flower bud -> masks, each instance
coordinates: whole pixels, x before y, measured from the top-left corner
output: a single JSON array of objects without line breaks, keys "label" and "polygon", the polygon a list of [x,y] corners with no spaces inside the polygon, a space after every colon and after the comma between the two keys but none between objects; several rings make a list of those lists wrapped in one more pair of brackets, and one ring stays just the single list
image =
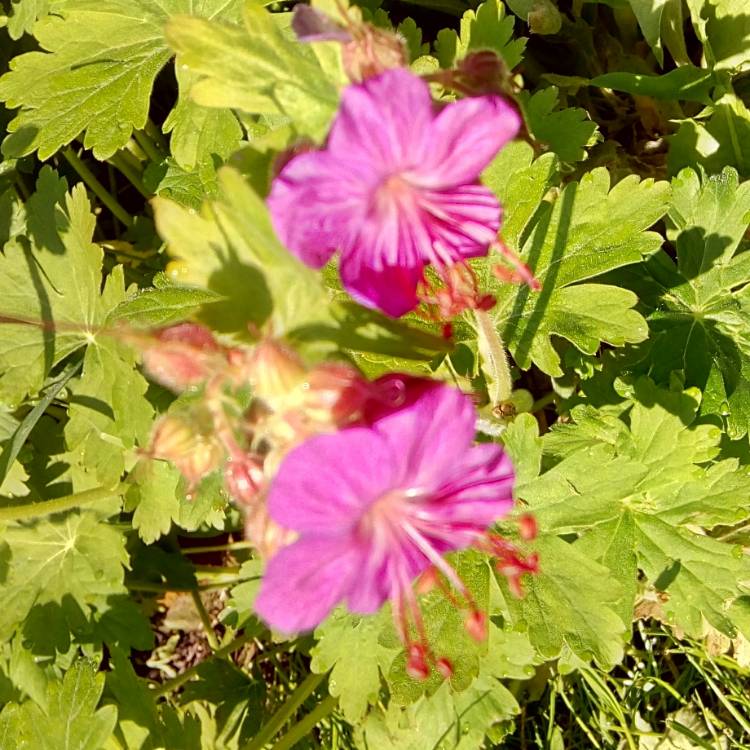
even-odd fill
[{"label": "flower bud", "polygon": [[305,368],[299,356],[292,350],[280,342],[267,338],[255,347],[245,365],[246,377],[250,382],[257,397],[267,402],[272,409],[277,410],[282,402],[289,397],[290,392],[302,384],[305,374]]},{"label": "flower bud", "polygon": [[369,385],[355,368],[344,363],[329,362],[319,365],[311,370],[302,386],[304,393],[301,404],[308,418],[317,423],[334,426],[343,426],[360,418],[369,395]]},{"label": "flower bud", "polygon": [[142,349],[143,365],[149,377],[173,391],[180,392],[199,387],[214,373],[219,372],[227,366],[226,355],[209,330],[202,326],[190,323],[184,323],[156,331],[153,335],[146,337],[133,337],[132,341]]},{"label": "flower bud", "polygon": [[382,73],[387,69],[407,66],[409,61],[407,50],[403,38],[397,34],[365,23],[355,29],[352,40],[343,45],[342,55],[343,67],[352,82],[359,82]]},{"label": "flower bud", "polygon": [[228,458],[225,469],[225,484],[230,495],[235,501],[245,505],[253,504],[265,482],[265,478],[262,461],[255,456],[242,454]]},{"label": "flower bud", "polygon": [[186,419],[170,415],[165,415],[157,421],[152,433],[149,455],[154,458],[166,460],[174,464],[188,482],[190,487],[197,485],[206,475],[219,468],[224,458],[223,450],[214,437],[201,432]]}]

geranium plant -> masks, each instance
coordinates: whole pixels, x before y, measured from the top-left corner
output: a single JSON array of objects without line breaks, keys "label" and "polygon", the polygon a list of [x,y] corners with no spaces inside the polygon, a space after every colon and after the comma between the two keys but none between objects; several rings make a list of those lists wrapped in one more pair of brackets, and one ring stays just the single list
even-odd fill
[{"label": "geranium plant", "polygon": [[749,747],[747,675],[750,628],[750,319],[748,97],[750,14],[734,0],[623,0],[615,2],[420,0],[313,0],[312,4],[173,0],[12,0],[0,18],[0,581],[0,748],[71,750],[327,748],[651,747]]}]

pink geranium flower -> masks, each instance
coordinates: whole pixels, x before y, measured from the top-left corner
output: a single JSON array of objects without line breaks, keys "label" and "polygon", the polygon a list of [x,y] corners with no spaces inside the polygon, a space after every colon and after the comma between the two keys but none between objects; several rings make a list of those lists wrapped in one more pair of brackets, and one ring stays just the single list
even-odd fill
[{"label": "pink geranium flower", "polygon": [[345,602],[351,612],[374,613],[390,598],[399,632],[408,649],[410,673],[426,677],[428,658],[445,673],[446,665],[434,661],[427,646],[413,587],[414,578],[429,569],[433,578],[458,590],[468,610],[467,629],[482,638],[484,619],[455,570],[442,558],[445,553],[474,546],[499,553],[506,568],[509,561],[523,569],[524,563],[517,556],[510,558],[508,542],[487,534],[488,527],[511,510],[514,475],[510,460],[500,447],[493,444],[473,445],[476,413],[470,398],[453,388],[434,382],[389,376],[390,386],[401,385],[403,397],[400,407],[376,406],[369,412],[369,426],[350,427],[333,434],[315,436],[287,454],[271,486],[268,502],[270,516],[282,526],[300,533],[297,540],[270,559],[255,607],[262,618],[274,628],[290,634],[315,628],[337,604]]},{"label": "pink geranium flower", "polygon": [[442,268],[485,253],[497,237],[502,211],[493,193],[478,182],[479,175],[501,148],[519,131],[520,119],[514,108],[498,95],[488,95],[465,99],[437,108],[427,83],[405,69],[393,69],[345,89],[339,111],[333,123],[324,149],[300,154],[290,160],[275,179],[268,199],[273,223],[283,243],[305,263],[316,268],[322,267],[336,251],[340,251],[340,273],[344,287],[356,300],[396,317],[417,306],[417,288],[427,264]]}]

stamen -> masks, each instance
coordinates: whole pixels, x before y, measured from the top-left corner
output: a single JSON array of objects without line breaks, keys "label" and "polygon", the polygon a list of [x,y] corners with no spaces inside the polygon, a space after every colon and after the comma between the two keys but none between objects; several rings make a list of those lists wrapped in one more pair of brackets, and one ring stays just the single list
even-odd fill
[{"label": "stamen", "polygon": [[464,621],[464,627],[468,634],[477,642],[483,642],[487,637],[487,616],[481,611],[476,609],[471,611]]},{"label": "stamen", "polygon": [[541,284],[535,277],[527,265],[521,261],[519,257],[499,239],[491,247],[498,251],[502,256],[513,268],[515,273],[510,273],[501,266],[496,266],[492,269],[494,275],[502,281],[516,282],[521,281],[527,284],[532,291],[539,291],[541,288]]},{"label": "stamen", "polygon": [[408,522],[403,522],[402,528],[433,565],[439,570],[454,587],[460,593],[469,601],[471,601],[471,595],[467,590],[465,585],[458,576],[453,568],[445,561],[422,535]]}]

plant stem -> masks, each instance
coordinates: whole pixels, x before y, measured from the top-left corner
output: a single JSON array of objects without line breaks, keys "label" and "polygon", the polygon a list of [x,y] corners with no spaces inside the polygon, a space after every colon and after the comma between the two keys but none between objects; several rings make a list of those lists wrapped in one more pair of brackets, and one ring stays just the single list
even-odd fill
[{"label": "plant stem", "polygon": [[202,662],[191,667],[179,675],[165,682],[158,687],[152,690],[152,694],[157,697],[166,695],[178,689],[196,675],[202,664],[209,659],[222,659],[230,655],[241,648],[248,642],[257,636],[257,630],[249,630],[234,639],[228,644],[217,650],[209,657]]},{"label": "plant stem", "polygon": [[209,553],[213,552],[252,549],[254,545],[246,541],[242,541],[218,545],[214,545],[198,547],[183,547],[179,550],[186,555]]},{"label": "plant stem", "polygon": [[212,651],[216,652],[220,647],[216,634],[211,623],[210,617],[201,598],[200,593],[197,589],[193,589],[190,593],[205,632],[208,643]]},{"label": "plant stem", "polygon": [[71,494],[57,499],[21,505],[0,508],[0,522],[18,521],[30,519],[74,509],[80,506],[118,495],[123,488],[124,484],[119,484],[112,487],[106,488],[102,487]]},{"label": "plant stem", "polygon": [[[252,580],[257,580],[257,577],[239,577],[216,582],[201,584],[196,587],[183,587],[170,585],[170,584],[147,581],[126,581],[126,585],[130,591],[138,591],[152,593],[164,593],[168,592],[181,593],[190,593],[196,590],[200,591],[227,588]],[[1,515],[0,520],[3,520]]]},{"label": "plant stem", "polygon": [[555,401],[557,394],[553,391],[551,391],[546,394],[542,396],[534,402],[530,410],[532,414],[542,410],[547,406]]},{"label": "plant stem", "polygon": [[508,357],[502,340],[493,321],[485,310],[475,310],[474,315],[477,326],[479,352],[490,379],[488,389],[492,405],[497,406],[509,400],[512,392],[513,386]]},{"label": "plant stem", "polygon": [[161,151],[165,153],[169,153],[169,147],[165,138],[162,132],[149,117],[148,117],[144,130]]},{"label": "plant stem", "polygon": [[272,750],[289,750],[298,742],[310,733],[310,732],[321,720],[333,712],[337,704],[337,699],[329,695],[299,722],[292,727],[278,742],[274,744]]},{"label": "plant stem", "polygon": [[126,160],[121,153],[116,153],[108,159],[112,165],[125,176],[127,180],[131,183],[142,196],[148,199],[152,198],[153,194],[147,189],[142,180],[140,175],[138,175],[136,171]]},{"label": "plant stem", "polygon": [[146,132],[135,130],[133,133],[135,140],[151,161],[157,164],[163,162],[165,157],[151,139]]},{"label": "plant stem", "polygon": [[317,674],[311,673],[296,689],[287,700],[260,730],[252,740],[241,749],[244,750],[260,750],[275,737],[302,704],[314,691],[326,677],[326,674]]},{"label": "plant stem", "polygon": [[132,226],[134,222],[133,218],[121,205],[115,198],[101,183],[71,147],[66,147],[63,151],[63,155],[68,162],[98,199],[109,209],[111,213],[127,227]]}]

